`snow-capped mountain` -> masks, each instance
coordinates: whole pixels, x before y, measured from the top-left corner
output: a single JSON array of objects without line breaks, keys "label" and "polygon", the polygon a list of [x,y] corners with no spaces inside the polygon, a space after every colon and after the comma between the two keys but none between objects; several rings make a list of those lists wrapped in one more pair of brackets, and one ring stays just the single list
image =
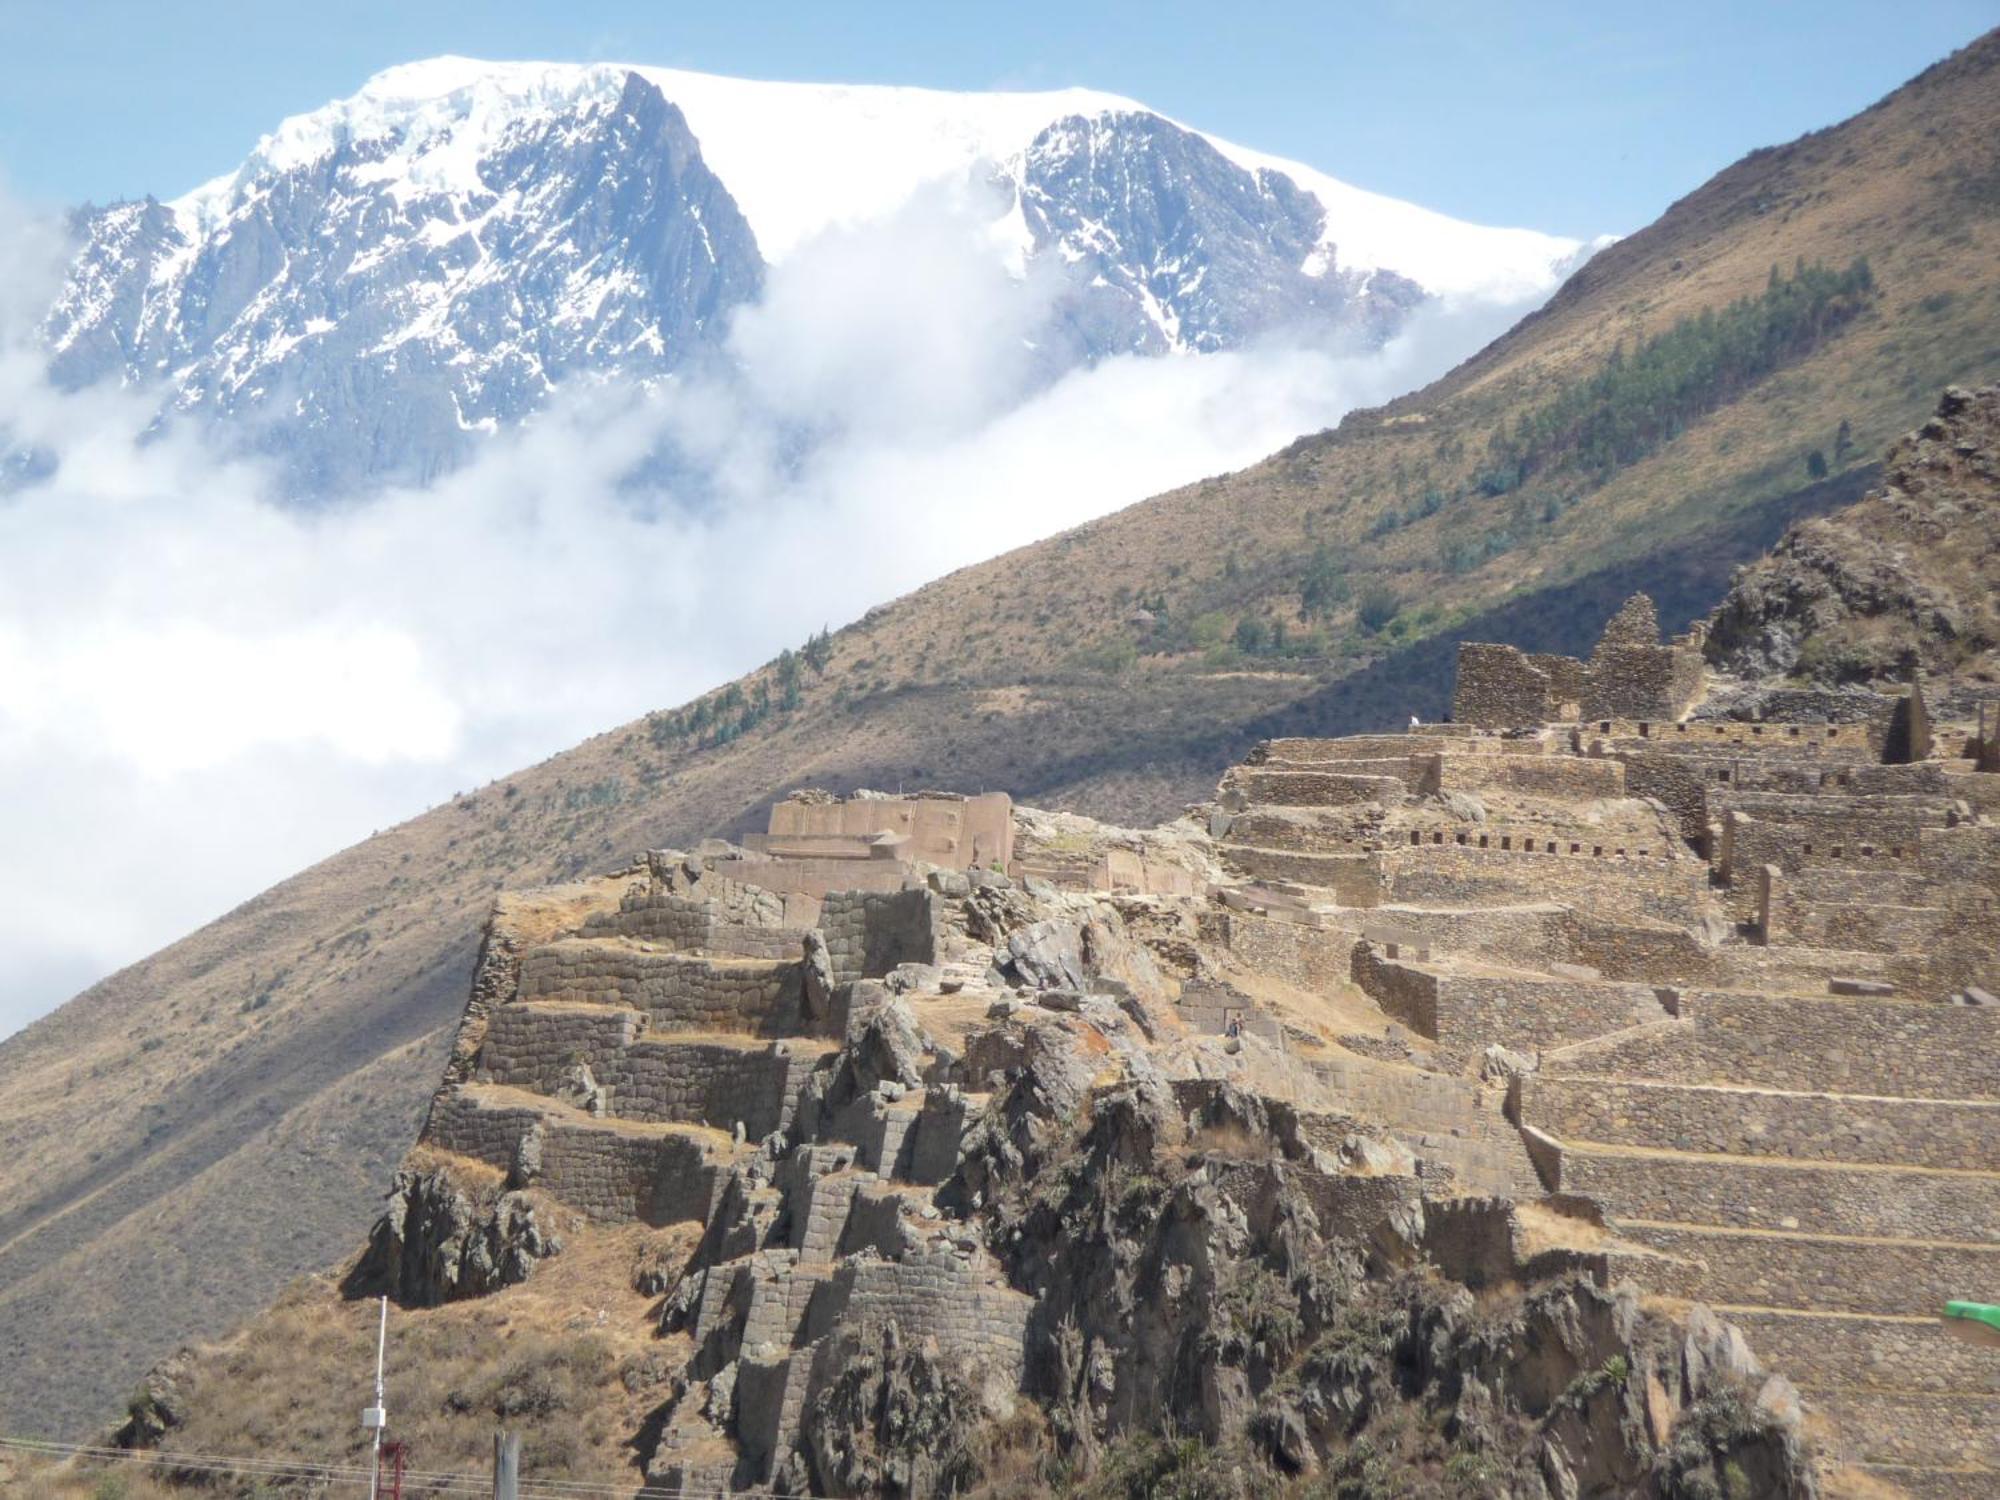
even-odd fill
[{"label": "snow-capped mountain", "polygon": [[350,98],[283,122],[236,171],[179,198],[80,211],[76,260],[45,329],[59,379],[165,381],[178,408],[232,418],[257,446],[281,454],[302,493],[388,476],[426,479],[463,460],[484,434],[528,416],[565,379],[586,374],[660,378],[723,346],[732,311],[757,297],[767,272],[831,229],[882,222],[928,185],[974,182],[993,189],[984,241],[1020,281],[1060,276],[1043,353],[1051,371],[1111,354],[1203,354],[1274,333],[1385,339],[1426,298],[1518,300],[1550,289],[1584,254],[1575,240],[1468,225],[1198,133],[1124,98],[1082,90],[1000,94],[754,82],[649,67],[492,63],[449,57],[387,70]]}]

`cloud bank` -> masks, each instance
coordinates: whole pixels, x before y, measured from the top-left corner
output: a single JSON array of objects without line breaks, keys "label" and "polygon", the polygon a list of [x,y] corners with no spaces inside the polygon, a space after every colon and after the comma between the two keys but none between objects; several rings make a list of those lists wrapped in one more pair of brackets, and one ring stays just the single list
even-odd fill
[{"label": "cloud bank", "polygon": [[[1205,475],[1236,467],[1439,373],[1511,322],[1522,307],[1431,308],[1380,352],[1281,345],[1198,358],[1116,359],[1050,383],[1036,372],[1048,289],[1011,280],[994,261],[982,215],[943,193],[918,198],[891,222],[827,235],[787,259],[732,327],[730,366],[649,389],[605,384],[568,389],[540,418],[429,490],[385,490],[308,513],[275,504],[272,476],[185,425],[156,431],[157,391],[52,389],[33,335],[60,262],[51,231],[0,206],[0,445],[44,454],[37,480],[0,493],[0,772],[11,824],[0,846],[0,938],[14,976],[0,990],[0,1035],[314,859],[450,796],[650,710],[674,705],[929,578]],[[818,563],[837,540],[859,564],[826,571]]]}]

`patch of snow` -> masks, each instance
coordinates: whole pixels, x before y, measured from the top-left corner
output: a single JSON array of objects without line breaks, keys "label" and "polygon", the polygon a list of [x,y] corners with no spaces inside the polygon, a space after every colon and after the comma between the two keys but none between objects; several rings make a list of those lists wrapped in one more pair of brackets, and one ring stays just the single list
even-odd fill
[{"label": "patch of snow", "polygon": [[[350,97],[286,120],[262,140],[239,172],[208,182],[170,205],[186,230],[213,229],[268,176],[321,159],[342,145],[370,145],[384,154],[352,169],[355,183],[380,184],[402,203],[422,194],[481,195],[478,162],[524,121],[584,105],[609,105],[633,72],[653,83],[683,112],[712,168],[748,219],[765,260],[775,264],[827,229],[876,220],[894,211],[924,185],[987,165],[1018,171],[1018,160],[1043,129],[1074,116],[1090,122],[1088,137],[1065,129],[1051,149],[1096,151],[1119,113],[1156,114],[1128,98],[1092,90],[954,92],[908,87],[795,83],[739,79],[643,65],[498,62],[449,55],[386,69]],[[1590,245],[1532,230],[1478,226],[1343,182],[1313,168],[1198,132],[1231,161],[1252,171],[1281,173],[1325,206],[1325,234],[1305,262],[1306,271],[1392,269],[1444,297],[1513,298],[1544,289]],[[1026,232],[1010,217],[995,233],[996,248],[1012,262]]]}]

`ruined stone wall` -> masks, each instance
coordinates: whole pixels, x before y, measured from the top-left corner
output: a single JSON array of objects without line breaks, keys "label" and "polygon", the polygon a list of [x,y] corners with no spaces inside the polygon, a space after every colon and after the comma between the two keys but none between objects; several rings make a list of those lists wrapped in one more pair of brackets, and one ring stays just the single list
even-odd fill
[{"label": "ruined stone wall", "polygon": [[1554,653],[1529,653],[1526,658],[1529,664],[1547,675],[1552,709],[1551,722],[1574,720],[1581,711],[1581,705],[1589,690],[1589,675],[1587,665],[1579,659]]},{"label": "ruined stone wall", "polygon": [[1836,804],[1806,815],[1789,809],[1781,822],[1732,808],[1721,816],[1722,838],[1717,852],[1716,869],[1731,885],[1731,905],[1741,921],[1756,918],[1759,870],[1769,865],[1789,874],[1830,866],[1861,867],[1916,873],[1921,863],[1919,838],[1925,814],[1904,810],[1889,812],[1858,805],[1845,811]]},{"label": "ruined stone wall", "polygon": [[1582,729],[1589,740],[1610,754],[1625,749],[1686,753],[1725,747],[1733,755],[1764,754],[1785,757],[1818,757],[1830,762],[1875,762],[1878,752],[1866,724],[1838,723],[1759,723],[1719,720],[1680,722],[1645,716],[1592,715]]},{"label": "ruined stone wall", "polygon": [[1213,934],[1205,936],[1237,957],[1254,972],[1269,975],[1308,991],[1324,991],[1346,982],[1350,969],[1354,939],[1351,934],[1226,908],[1204,919],[1213,923]]},{"label": "ruined stone wall", "polygon": [[1675,722],[1692,707],[1699,696],[1703,680],[1703,664],[1699,654],[1678,646],[1640,645],[1600,646],[1588,664],[1587,685],[1581,706],[1584,719],[1626,718]]},{"label": "ruined stone wall", "polygon": [[1500,644],[1465,642],[1459,644],[1452,713],[1457,724],[1494,728],[1538,726],[1558,718],[1550,674],[1515,647]]},{"label": "ruined stone wall", "polygon": [[708,1030],[782,1036],[807,1030],[801,1010],[801,964],[652,952],[613,942],[569,940],[534,949],[522,959],[520,997],[635,1008],[644,1011],[656,1031]]},{"label": "ruined stone wall", "polygon": [[1498,790],[1582,802],[1627,796],[1623,764],[1615,760],[1543,755],[1446,755],[1434,759],[1432,773],[1422,790],[1446,793],[1458,791],[1476,793]]},{"label": "ruined stone wall", "polygon": [[[1263,850],[1311,853],[1357,853],[1381,845],[1385,816],[1384,803],[1366,802],[1343,808],[1262,806],[1228,815],[1221,835],[1230,842],[1255,846]],[[1402,801],[1400,788],[1385,799],[1390,807]]]},{"label": "ruined stone wall", "polygon": [[1452,909],[1385,906],[1374,909],[1326,913],[1325,919],[1342,930],[1375,942],[1433,949],[1440,953],[1477,952],[1498,961],[1537,969],[1551,962],[1572,961],[1577,919],[1571,909],[1551,901],[1498,908]]},{"label": "ruined stone wall", "polygon": [[1402,762],[1412,754],[1435,753],[1448,747],[1455,752],[1475,749],[1480,743],[1469,724],[1423,726],[1419,732],[1352,735],[1338,738],[1281,737],[1261,742],[1251,750],[1243,765],[1250,767],[1333,769],[1356,770],[1357,764],[1387,766]]},{"label": "ruined stone wall", "polygon": [[1383,849],[1454,845],[1462,848],[1524,854],[1617,859],[1672,860],[1687,857],[1672,835],[1658,830],[1618,830],[1589,825],[1566,827],[1507,821],[1467,823],[1445,811],[1411,810],[1398,819],[1398,826],[1386,832],[1378,842]]},{"label": "ruined stone wall", "polygon": [[886,832],[902,838],[901,857],[961,870],[977,866],[1005,868],[1013,857],[1014,830],[1011,799],[1004,793],[988,793],[977,796],[859,797],[835,801],[787,800],[772,806],[768,830],[771,838],[864,838]]},{"label": "ruined stone wall", "polygon": [[822,906],[821,923],[835,980],[842,983],[864,978],[880,978],[902,963],[936,963],[940,949],[942,902],[927,887],[889,892],[846,891],[829,894]]},{"label": "ruined stone wall", "polygon": [[1987,1157],[2000,1126],[2000,1103],[1862,1097],[1624,1080],[1543,1072],[1523,1081],[1523,1115],[1559,1139],[1579,1141],[1615,1140],[1624,1145],[1693,1152],[1778,1156],[1817,1161],[1915,1165],[1954,1168]]}]

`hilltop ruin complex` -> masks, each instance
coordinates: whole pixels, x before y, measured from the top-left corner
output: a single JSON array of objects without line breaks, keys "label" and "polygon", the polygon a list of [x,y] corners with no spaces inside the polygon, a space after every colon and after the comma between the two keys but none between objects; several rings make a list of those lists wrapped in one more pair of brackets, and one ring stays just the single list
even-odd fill
[{"label": "hilltop ruin complex", "polygon": [[692,1255],[642,1269],[678,1369],[646,1438],[649,1484],[822,1493],[944,1493],[967,1480],[966,1434],[1032,1397],[1064,1450],[1087,1455],[1127,1430],[1168,1427],[1247,1446],[1278,1473],[1347,1472],[1386,1367],[1326,1352],[1362,1314],[1448,1442],[1528,1494],[1794,1494],[1858,1473],[1917,1497],[1990,1497],[2000,1476],[2000,1362],[1938,1332],[1943,1302],[2000,1290],[2000,710],[1934,714],[1921,685],[1838,717],[1714,718],[1698,632],[1664,644],[1643,596],[1621,610],[1588,662],[1465,645],[1453,722],[1398,734],[1267,741],[1185,820],[1145,834],[1013,807],[1005,797],[795,795],[749,843],[652,854],[611,878],[504,897],[494,914],[449,1075],[351,1285],[421,1305],[490,1291],[533,1274],[564,1222],[699,1227]]}]

